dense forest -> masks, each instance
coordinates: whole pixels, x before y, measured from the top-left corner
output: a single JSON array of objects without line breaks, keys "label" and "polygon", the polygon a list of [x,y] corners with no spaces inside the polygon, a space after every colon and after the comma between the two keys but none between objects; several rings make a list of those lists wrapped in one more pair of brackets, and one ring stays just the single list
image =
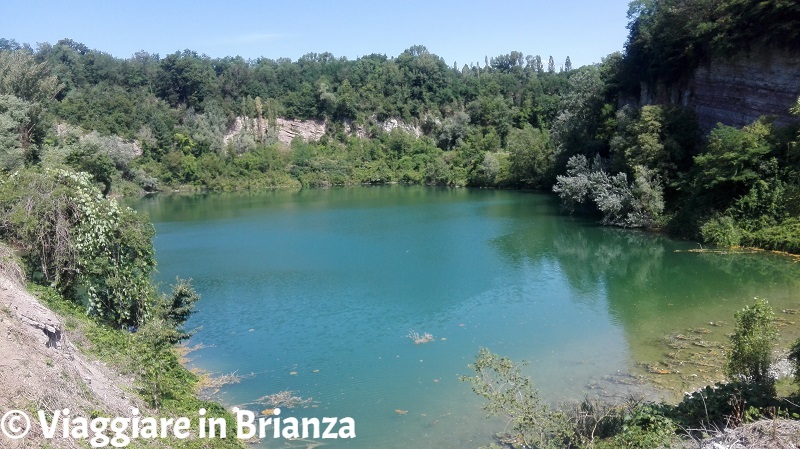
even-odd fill
[{"label": "dense forest", "polygon": [[[794,2],[637,0],[630,4],[630,36],[623,52],[609,55],[600,64],[578,67],[516,52],[483,59],[485,63],[451,67],[419,44],[394,57],[375,54],[352,60],[314,52],[297,59],[210,58],[188,50],[163,56],[140,52],[124,60],[67,39],[33,48],[9,39],[0,40],[0,168],[7,173],[24,166],[60,167],[89,172],[105,194],[185,188],[221,190],[387,183],[392,182],[485,187],[528,188],[558,192],[568,209],[596,214],[607,225],[666,229],[678,235],[726,246],[743,245],[800,252],[797,127],[774,125],[768,116],[740,129],[722,125],[701,131],[691,109],[671,104],[638,104],[641,85],[684,77],[702,61],[768,45],[794,49],[800,38],[800,7]],[[324,122],[324,133],[318,140],[278,142],[278,118]]]}]

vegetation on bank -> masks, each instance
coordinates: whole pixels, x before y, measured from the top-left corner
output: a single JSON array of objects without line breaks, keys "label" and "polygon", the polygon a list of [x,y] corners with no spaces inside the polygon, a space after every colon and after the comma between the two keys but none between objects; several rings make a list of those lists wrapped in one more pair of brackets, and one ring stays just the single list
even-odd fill
[{"label": "vegetation on bank", "polygon": [[[637,448],[680,447],[683,442],[719,437],[734,428],[761,420],[796,419],[800,416],[800,351],[800,339],[793,344],[789,354],[798,390],[790,397],[778,396],[775,386],[776,378],[770,368],[778,332],[773,311],[765,300],[756,299],[755,303],[737,312],[735,332],[730,336],[730,349],[727,354],[726,371],[728,382],[706,387],[687,395],[678,404],[652,403],[632,398],[623,403],[615,404],[587,398],[580,403],[554,407],[541,399],[530,378],[523,375],[519,365],[484,348],[480,350],[472,367],[476,375],[462,377],[462,381],[470,383],[474,392],[486,400],[484,408],[490,415],[498,415],[508,420],[505,430],[496,437],[501,447],[523,448]],[[786,436],[779,432],[775,423],[772,433],[759,436],[764,444],[757,447],[779,447],[798,443],[800,423],[787,423],[790,431]]]},{"label": "vegetation on bank", "polygon": [[[623,54],[611,54],[600,64],[577,68],[516,51],[453,68],[422,46],[414,46],[395,57],[371,55],[352,60],[327,54],[308,54],[295,61],[280,59],[211,58],[188,51],[161,56],[141,52],[122,60],[68,39],[34,48],[0,38],[0,169],[6,174],[23,167],[46,167],[88,172],[106,195],[179,188],[225,190],[391,183],[555,189],[573,211],[594,214],[607,225],[664,229],[676,235],[723,246],[749,246],[791,252],[800,251],[797,231],[800,221],[798,126],[777,126],[767,117],[740,129],[721,125],[703,135],[691,111],[675,105],[632,105],[641,82],[650,83],[689,73],[696,63],[755,46],[795,48],[800,12],[792,2],[636,0],[630,4],[630,35]],[[317,141],[295,140],[287,145],[278,141],[277,118],[324,120],[327,132]]]},{"label": "vegetation on bank", "polygon": [[[235,435],[235,419],[220,405],[197,399],[199,378],[181,365],[175,345],[190,337],[185,325],[199,297],[189,282],[178,279],[169,295],[159,294],[151,281],[155,263],[152,244],[153,228],[146,218],[128,208],[118,206],[114,199],[106,199],[87,173],[52,169],[30,169],[17,172],[0,182],[0,236],[20,253],[24,271],[16,276],[31,280],[31,289],[44,303],[65,318],[66,330],[85,337],[87,344],[78,348],[113,366],[119,373],[134,377],[135,390],[156,415],[168,417],[197,417],[197,409],[206,408],[209,416],[222,417],[230,424],[229,435]],[[167,442],[170,447],[191,448],[208,447],[205,441],[195,439],[183,440],[175,439]],[[232,439],[214,441],[214,447],[243,447],[240,441]],[[162,447],[159,442],[139,442]],[[4,261],[4,267],[15,265]]]},{"label": "vegetation on bank", "polygon": [[[570,210],[596,215],[602,223],[615,226],[655,228],[720,246],[746,246],[800,253],[800,135],[797,124],[779,127],[767,116],[739,129],[720,124],[704,135],[691,111],[674,105],[632,105],[641,83],[677,81],[701,62],[752,47],[799,48],[800,6],[791,1],[723,0],[636,0],[630,4],[630,35],[623,54],[610,54],[602,63],[578,69],[515,52],[452,68],[422,46],[413,46],[397,56],[371,55],[352,61],[329,54],[309,54],[296,61],[207,57],[188,50],[164,56],[141,52],[122,60],[68,39],[34,48],[0,38],[0,237],[21,252],[29,279],[38,285],[42,300],[78,321],[92,343],[90,350],[138,378],[141,397],[164,414],[194,413],[200,404],[193,393],[197,379],[180,366],[172,345],[187,338],[183,326],[198,295],[180,280],[171,296],[159,295],[149,280],[153,269],[152,226],[135,212],[117,205],[109,196],[184,187],[219,190],[390,183],[553,189]],[[766,368],[773,342],[770,312],[764,303],[740,311],[727,366],[730,383],[697,392],[676,406],[634,403],[616,406],[586,402],[570,410],[555,410],[538,399],[530,381],[509,361],[482,350],[474,364],[477,376],[467,379],[488,402],[487,411],[507,413],[514,431],[501,442],[515,447],[653,447],[669,444],[681,430],[740,423],[758,416],[791,416],[798,411],[777,398]],[[325,120],[328,132],[317,141],[277,142],[277,117]],[[800,341],[789,352],[800,380]],[[383,125],[391,119],[402,125],[387,132]],[[205,403],[205,407],[223,415],[222,408]],[[800,117],[800,98],[792,113]]]}]

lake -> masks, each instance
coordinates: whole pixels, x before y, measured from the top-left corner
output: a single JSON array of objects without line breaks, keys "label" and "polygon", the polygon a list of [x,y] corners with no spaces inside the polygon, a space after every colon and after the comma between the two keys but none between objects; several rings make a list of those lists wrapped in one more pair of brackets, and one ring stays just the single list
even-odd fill
[{"label": "lake", "polygon": [[[198,328],[189,345],[205,345],[191,354],[190,365],[217,374],[241,374],[241,382],[223,387],[215,397],[226,405],[245,405],[256,413],[268,407],[256,403],[259,398],[286,390],[313,402],[283,411],[282,417],[354,417],[357,439],[325,442],[329,447],[388,448],[478,447],[503,425],[485,418],[481,401],[458,376],[473,374],[469,366],[481,347],[529,364],[525,369],[545,398],[554,402],[626,394],[630,391],[667,398],[722,376],[712,363],[732,326],[734,312],[761,296],[777,309],[783,333],[797,332],[792,317],[800,305],[800,267],[790,259],[766,253],[744,254],[699,251],[698,243],[678,241],[654,234],[600,227],[594,221],[562,215],[554,195],[510,191],[386,186],[238,194],[153,197],[134,205],[149,214],[157,229],[155,241],[159,280],[166,291],[177,276],[191,278],[202,298],[188,326]],[[407,335],[431,333],[434,341],[417,345]],[[293,442],[284,447],[307,447],[305,442]]]}]

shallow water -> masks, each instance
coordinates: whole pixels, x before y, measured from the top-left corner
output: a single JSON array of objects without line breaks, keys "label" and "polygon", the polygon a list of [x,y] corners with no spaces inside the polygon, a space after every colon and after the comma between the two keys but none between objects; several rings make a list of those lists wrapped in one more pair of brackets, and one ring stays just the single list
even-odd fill
[{"label": "shallow water", "polygon": [[[224,387],[217,398],[228,405],[247,404],[256,412],[266,407],[251,404],[262,396],[288,390],[315,402],[309,407],[283,411],[283,417],[351,416],[356,420],[356,440],[324,442],[328,445],[371,448],[477,447],[488,442],[499,423],[485,419],[480,401],[458,377],[472,373],[469,366],[481,346],[518,361],[531,361],[526,370],[547,399],[557,401],[614,392],[613,376],[620,373],[644,374],[643,364],[664,358],[663,335],[709,328],[702,341],[722,341],[733,320],[733,313],[759,295],[779,309],[800,308],[798,265],[787,259],[766,254],[716,254],[687,252],[699,245],[650,234],[599,227],[590,221],[560,215],[554,196],[522,192],[390,186],[241,194],[148,198],[134,206],[149,213],[157,228],[156,247],[160,279],[166,286],[178,276],[191,279],[203,298],[188,325],[200,328],[190,343],[208,346],[193,353],[191,365],[216,373],[247,375],[240,383]],[[689,368],[667,375],[673,389],[687,388],[699,376]],[[407,336],[411,330],[432,333],[434,342],[416,345]],[[725,321],[721,328],[707,323]]]}]

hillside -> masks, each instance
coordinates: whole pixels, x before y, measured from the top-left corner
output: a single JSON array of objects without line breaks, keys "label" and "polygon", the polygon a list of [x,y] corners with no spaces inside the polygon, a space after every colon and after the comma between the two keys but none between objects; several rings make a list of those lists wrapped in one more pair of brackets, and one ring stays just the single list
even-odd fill
[{"label": "hillside", "polygon": [[[85,347],[88,343],[84,335],[65,324],[65,320],[43,305],[20,284],[18,279],[9,278],[9,273],[0,273],[0,334],[4,342],[0,346],[0,401],[5,411],[16,409],[29,411],[42,410],[49,414],[57,410],[70,409],[72,416],[88,417],[100,411],[104,416],[130,416],[132,406],[146,411],[147,407],[135,395],[131,377],[122,375],[105,364],[79,350],[78,346]],[[45,439],[39,427],[35,426],[24,440],[13,441],[2,438],[4,448],[34,448],[47,447],[70,448],[78,446],[78,442],[75,438],[49,440]]]}]

